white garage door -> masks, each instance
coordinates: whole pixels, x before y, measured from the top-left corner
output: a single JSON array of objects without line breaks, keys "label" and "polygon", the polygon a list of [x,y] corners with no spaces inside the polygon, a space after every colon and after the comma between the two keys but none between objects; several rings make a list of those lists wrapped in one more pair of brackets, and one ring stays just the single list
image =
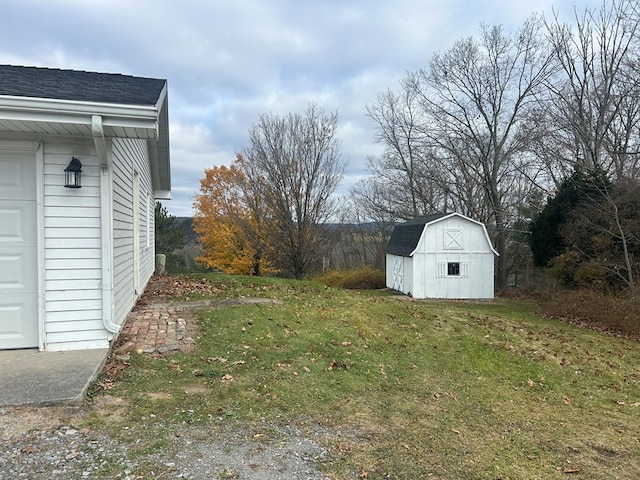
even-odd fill
[{"label": "white garage door", "polygon": [[0,152],[0,349],[21,348],[38,347],[37,259],[36,192],[35,156],[21,153],[13,153]]}]

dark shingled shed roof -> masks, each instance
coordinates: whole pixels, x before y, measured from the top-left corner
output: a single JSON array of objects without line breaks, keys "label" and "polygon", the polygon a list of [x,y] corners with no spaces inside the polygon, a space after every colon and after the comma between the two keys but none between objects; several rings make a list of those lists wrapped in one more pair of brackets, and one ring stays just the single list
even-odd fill
[{"label": "dark shingled shed roof", "polygon": [[421,217],[417,217],[404,223],[395,226],[385,250],[389,254],[401,256],[410,256],[417,246],[424,229],[427,224],[446,216],[450,215],[450,213],[441,213]]},{"label": "dark shingled shed roof", "polygon": [[158,103],[162,91],[166,84],[166,80],[107,73],[99,73],[82,71],[5,65],[0,65],[0,95],[11,96],[41,98],[102,103],[147,106],[154,106]]}]

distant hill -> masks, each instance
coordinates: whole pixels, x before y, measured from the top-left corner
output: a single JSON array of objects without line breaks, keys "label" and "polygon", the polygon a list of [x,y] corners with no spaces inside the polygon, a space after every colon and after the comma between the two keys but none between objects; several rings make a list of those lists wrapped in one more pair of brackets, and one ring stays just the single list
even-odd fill
[{"label": "distant hill", "polygon": [[[380,224],[372,223],[326,223],[322,225],[321,232],[323,239],[323,251],[322,256],[323,268],[352,268],[364,265],[383,265],[384,257],[380,255],[385,243],[393,228],[392,224],[387,225],[383,232],[380,231]],[[182,260],[171,268],[167,267],[169,271],[177,272],[182,271],[196,271],[198,267],[193,259],[200,255],[202,247],[193,228],[193,217],[175,217],[174,227],[181,229],[184,233],[184,247],[173,253]]]},{"label": "distant hill", "polygon": [[[378,230],[379,226],[372,222],[367,223],[356,224],[352,223],[327,223],[323,224],[324,229],[329,232],[345,231],[346,230],[354,232],[362,232]],[[187,246],[199,244],[198,243],[197,235],[193,229],[193,217],[175,217],[175,225],[185,230],[185,245]],[[394,226],[390,223],[387,234],[389,235]]]},{"label": "distant hill", "polygon": [[190,246],[198,244],[197,235],[193,229],[193,217],[175,217],[175,225],[183,229],[185,233],[185,246]]}]

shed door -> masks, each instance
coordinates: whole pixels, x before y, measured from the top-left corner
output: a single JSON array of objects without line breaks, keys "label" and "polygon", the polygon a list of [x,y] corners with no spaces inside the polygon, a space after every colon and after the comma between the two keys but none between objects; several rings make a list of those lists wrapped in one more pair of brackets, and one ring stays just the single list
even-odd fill
[{"label": "shed door", "polygon": [[36,190],[35,156],[22,153],[15,154],[3,152],[0,155],[0,349],[38,347],[37,251]]}]

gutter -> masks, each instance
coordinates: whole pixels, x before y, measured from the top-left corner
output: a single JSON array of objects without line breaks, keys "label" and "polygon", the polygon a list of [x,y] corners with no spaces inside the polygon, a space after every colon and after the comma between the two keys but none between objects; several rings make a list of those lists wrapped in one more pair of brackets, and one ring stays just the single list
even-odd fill
[{"label": "gutter", "polygon": [[158,133],[158,110],[156,106],[133,105],[75,101],[55,99],[8,96],[0,95],[0,107],[3,119],[18,121],[55,122],[66,124],[84,125],[93,127],[93,119],[99,111],[102,127],[115,128],[133,128],[145,130],[150,138],[157,139]]},{"label": "gutter", "polygon": [[91,118],[92,134],[100,167],[100,195],[101,217],[101,237],[102,245],[101,264],[102,276],[101,280],[102,290],[102,321],[105,328],[110,334],[109,340],[113,339],[115,334],[119,333],[121,327],[113,322],[113,290],[112,233],[113,219],[111,206],[112,202],[112,194],[110,168],[110,164],[107,152],[102,117],[94,114]]}]

